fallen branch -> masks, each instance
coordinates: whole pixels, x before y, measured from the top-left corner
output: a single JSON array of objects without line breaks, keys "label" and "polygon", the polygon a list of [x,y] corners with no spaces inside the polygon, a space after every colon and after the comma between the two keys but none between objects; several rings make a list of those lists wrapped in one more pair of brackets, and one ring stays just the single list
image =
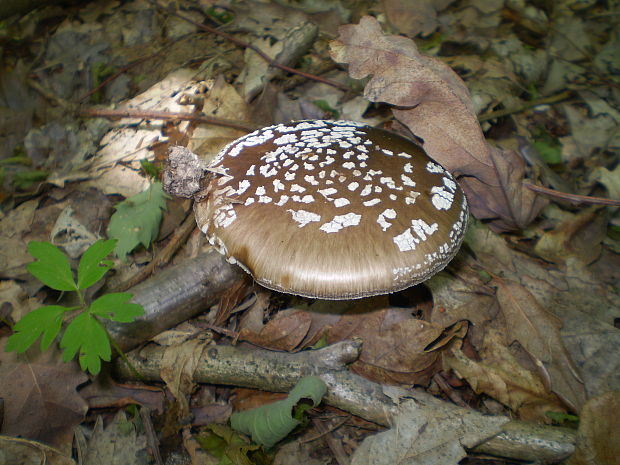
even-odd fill
[{"label": "fallen branch", "polygon": [[[413,399],[420,409],[435,410],[438,405],[454,410],[454,415],[462,415],[466,409],[441,401],[421,390],[409,390],[384,386],[356,375],[346,369],[346,365],[357,358],[362,344],[358,341],[343,341],[323,349],[292,354],[258,349],[249,350],[236,347],[215,345],[205,351],[206,355],[194,373],[194,382],[239,386],[277,392],[285,392],[291,389],[302,376],[319,375],[328,386],[326,403],[378,424],[389,426],[399,411],[394,399],[405,398]],[[503,428],[501,433],[474,448],[474,452],[487,453],[520,460],[560,460],[574,452],[575,434],[570,430],[510,420]],[[130,362],[146,380],[161,381],[160,370],[165,349],[154,344],[128,355]],[[124,379],[136,379],[130,369],[121,361],[117,360],[115,367],[117,374]],[[498,417],[488,417],[490,421]]]},{"label": "fallen branch", "polygon": [[143,316],[131,323],[117,323],[107,320],[106,328],[117,344],[124,351],[131,350],[156,335],[185,321],[194,317],[216,303],[219,297],[239,280],[244,279],[246,275],[240,268],[232,266],[217,252],[211,251],[177,265],[164,269],[152,277],[128,290],[134,296],[132,301],[142,305],[146,311]]}]

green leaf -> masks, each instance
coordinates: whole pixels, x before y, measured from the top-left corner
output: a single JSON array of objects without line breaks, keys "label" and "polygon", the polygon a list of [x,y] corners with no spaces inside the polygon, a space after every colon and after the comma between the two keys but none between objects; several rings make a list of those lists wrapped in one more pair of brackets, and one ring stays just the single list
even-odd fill
[{"label": "green leaf", "polygon": [[112,215],[108,229],[108,236],[118,239],[116,250],[117,256],[124,260],[127,254],[140,245],[148,247],[157,236],[162,215],[162,211],[166,209],[166,195],[163,191],[161,182],[154,182],[148,189],[116,205],[116,212]]},{"label": "green leaf", "polygon": [[73,309],[61,306],[53,305],[38,308],[25,315],[17,322],[13,328],[14,332],[8,339],[5,349],[7,351],[25,352],[42,334],[41,345],[42,352],[48,348],[59,333],[63,319],[64,312]]},{"label": "green leaf", "polygon": [[98,240],[87,249],[83,254],[80,261],[78,269],[78,285],[79,289],[86,289],[100,280],[103,276],[112,266],[113,262],[109,260],[104,260],[114,249],[116,245],[116,240]]},{"label": "green leaf", "polygon": [[227,426],[213,423],[215,424],[206,425],[205,430],[196,436],[196,440],[200,444],[201,448],[220,460],[218,465],[247,465],[270,464],[272,460],[258,445],[250,444],[236,431]]},{"label": "green leaf", "polygon": [[144,309],[140,304],[126,303],[134,296],[129,293],[111,293],[100,297],[90,304],[90,313],[118,322],[132,322],[135,318],[144,314]]},{"label": "green leaf", "polygon": [[60,347],[64,349],[63,360],[67,362],[74,358],[79,349],[79,360],[82,370],[87,371],[95,375],[99,373],[101,366],[101,359],[108,361],[111,359],[111,352],[110,343],[106,332],[102,325],[89,313],[85,312],[77,316],[67,327],[60,343]]},{"label": "green leaf", "polygon": [[250,410],[233,414],[230,419],[232,428],[243,433],[251,436],[253,441],[266,447],[271,447],[290,433],[301,422],[293,417],[292,412],[302,399],[311,399],[313,406],[317,406],[327,389],[325,384],[319,377],[309,376],[301,379],[289,394],[288,398]]},{"label": "green leaf", "polygon": [[26,267],[29,272],[50,288],[62,291],[75,291],[77,288],[67,256],[57,247],[47,242],[41,242],[33,241],[28,244],[28,252],[34,257],[39,260],[28,264]]}]

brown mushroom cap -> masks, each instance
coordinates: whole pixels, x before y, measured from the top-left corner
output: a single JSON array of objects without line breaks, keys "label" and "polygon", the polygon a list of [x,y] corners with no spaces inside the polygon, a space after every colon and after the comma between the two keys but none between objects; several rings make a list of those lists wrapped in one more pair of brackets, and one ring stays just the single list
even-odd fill
[{"label": "brown mushroom cap", "polygon": [[281,124],[261,129],[236,140],[223,149],[209,167],[209,181],[194,204],[197,222],[212,244],[232,262],[240,265],[260,284],[274,290],[316,298],[337,299],[356,298],[398,291],[425,280],[445,266],[457,252],[466,228],[468,209],[464,194],[451,175],[413,142],[393,133],[350,121],[311,120]]}]

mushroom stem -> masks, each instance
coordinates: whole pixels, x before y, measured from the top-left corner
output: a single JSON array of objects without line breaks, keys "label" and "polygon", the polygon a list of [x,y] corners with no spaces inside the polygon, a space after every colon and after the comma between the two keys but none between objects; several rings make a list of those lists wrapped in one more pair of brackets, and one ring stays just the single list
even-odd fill
[{"label": "mushroom stem", "polygon": [[[462,415],[464,409],[440,400],[421,390],[408,390],[392,387],[392,397],[388,397],[385,392],[386,386],[370,381],[347,370],[345,365],[356,358],[361,348],[360,341],[343,341],[319,350],[299,352],[294,354],[258,349],[251,350],[229,346],[212,346],[205,351],[206,357],[201,361],[194,374],[194,382],[240,386],[270,391],[283,392],[290,390],[302,376],[319,375],[328,386],[328,392],[325,398],[326,403],[381,425],[389,426],[399,411],[392,398],[405,396],[415,400],[422,408],[435,409],[439,401],[454,411],[455,416]],[[567,429],[533,424],[517,421],[511,421],[502,426],[501,433],[477,446],[474,451],[480,453],[486,453],[514,459],[555,461],[565,458],[574,451],[575,433]],[[135,353],[128,354],[131,363],[145,379],[159,382],[165,348],[150,345]],[[122,361],[116,360],[115,365],[116,374],[125,379],[135,379],[135,375]]]}]

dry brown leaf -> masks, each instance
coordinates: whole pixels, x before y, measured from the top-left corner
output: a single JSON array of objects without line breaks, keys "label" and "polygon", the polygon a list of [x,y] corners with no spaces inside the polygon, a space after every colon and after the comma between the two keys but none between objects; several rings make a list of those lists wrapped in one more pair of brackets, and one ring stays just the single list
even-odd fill
[{"label": "dry brown leaf", "polygon": [[588,400],[580,414],[580,420],[575,453],[568,461],[568,465],[617,465],[620,457],[620,443],[618,436],[620,429],[620,391],[611,391]]},{"label": "dry brown leaf", "polygon": [[311,325],[311,317],[305,312],[297,310],[286,310],[278,312],[263,328],[258,334],[248,329],[241,330],[239,334],[239,339],[250,342],[260,347],[276,350],[291,351],[295,350],[300,344],[308,332]]},{"label": "dry brown leaf", "polygon": [[559,412],[566,412],[560,400],[547,390],[542,380],[536,374],[521,366],[505,345],[503,338],[497,330],[489,329],[485,335],[483,346],[480,352],[480,361],[473,360],[465,356],[461,350],[454,348],[444,356],[444,367],[453,369],[461,378],[465,378],[476,393],[484,393],[509,407],[523,420],[540,421],[549,421],[544,412],[550,411]]},{"label": "dry brown leaf", "polygon": [[517,341],[534,360],[542,377],[547,380],[550,389],[558,395],[575,411],[579,411],[585,400],[585,390],[579,374],[564,345],[560,335],[560,331],[562,324],[558,318],[543,308],[529,291],[520,284],[507,280],[495,279],[493,283],[497,285],[497,297],[503,315],[506,321],[506,344]]},{"label": "dry brown leaf", "polygon": [[190,410],[187,399],[196,386],[193,380],[193,375],[200,362],[204,357],[204,353],[208,346],[208,342],[198,339],[192,339],[183,343],[166,349],[161,365],[160,373],[162,379],[176,399],[179,418],[188,418]]},{"label": "dry brown leaf", "polygon": [[383,0],[382,3],[388,21],[401,33],[409,37],[413,37],[419,34],[426,35],[431,34],[438,27],[439,23],[437,16],[437,12],[446,8],[449,4],[455,2],[453,0]]},{"label": "dry brown leaf", "polygon": [[555,263],[564,263],[572,258],[576,258],[584,264],[590,264],[600,256],[602,249],[602,241],[606,238],[607,228],[607,217],[600,209],[588,209],[570,217],[553,229],[541,235],[534,249],[536,254],[547,261]]},{"label": "dry brown leaf", "polygon": [[0,384],[0,396],[4,401],[4,415],[1,433],[6,435],[26,437],[33,440],[39,440],[59,448],[64,452],[70,451],[73,428],[81,423],[89,407],[76,391],[77,386],[86,382],[89,378],[79,368],[76,363],[63,363],[59,352],[52,347],[41,354],[38,344],[22,355],[4,351],[6,338],[0,341],[0,365],[2,369],[2,380]]},{"label": "dry brown leaf", "polygon": [[522,228],[537,215],[544,204],[522,184],[525,164],[515,152],[499,150],[488,145],[480,128],[467,87],[456,73],[440,60],[420,54],[412,40],[398,36],[385,36],[375,18],[367,16],[361,19],[359,24],[341,26],[339,39],[331,42],[331,55],[335,61],[348,64],[351,77],[359,79],[372,75],[364,91],[368,100],[386,102],[402,109],[393,110],[394,116],[424,141],[424,150],[459,178],[470,202],[472,212],[477,218],[494,220],[490,224],[497,231]]},{"label": "dry brown leaf", "polygon": [[424,349],[442,334],[443,328],[427,322],[413,318],[409,310],[401,308],[388,308],[365,313],[354,312],[343,315],[338,323],[328,331],[328,340],[330,343],[356,337],[363,339],[363,348],[359,359],[350,366],[353,371],[375,381],[388,384],[425,385],[438,368],[440,357],[440,351],[428,352]]}]

